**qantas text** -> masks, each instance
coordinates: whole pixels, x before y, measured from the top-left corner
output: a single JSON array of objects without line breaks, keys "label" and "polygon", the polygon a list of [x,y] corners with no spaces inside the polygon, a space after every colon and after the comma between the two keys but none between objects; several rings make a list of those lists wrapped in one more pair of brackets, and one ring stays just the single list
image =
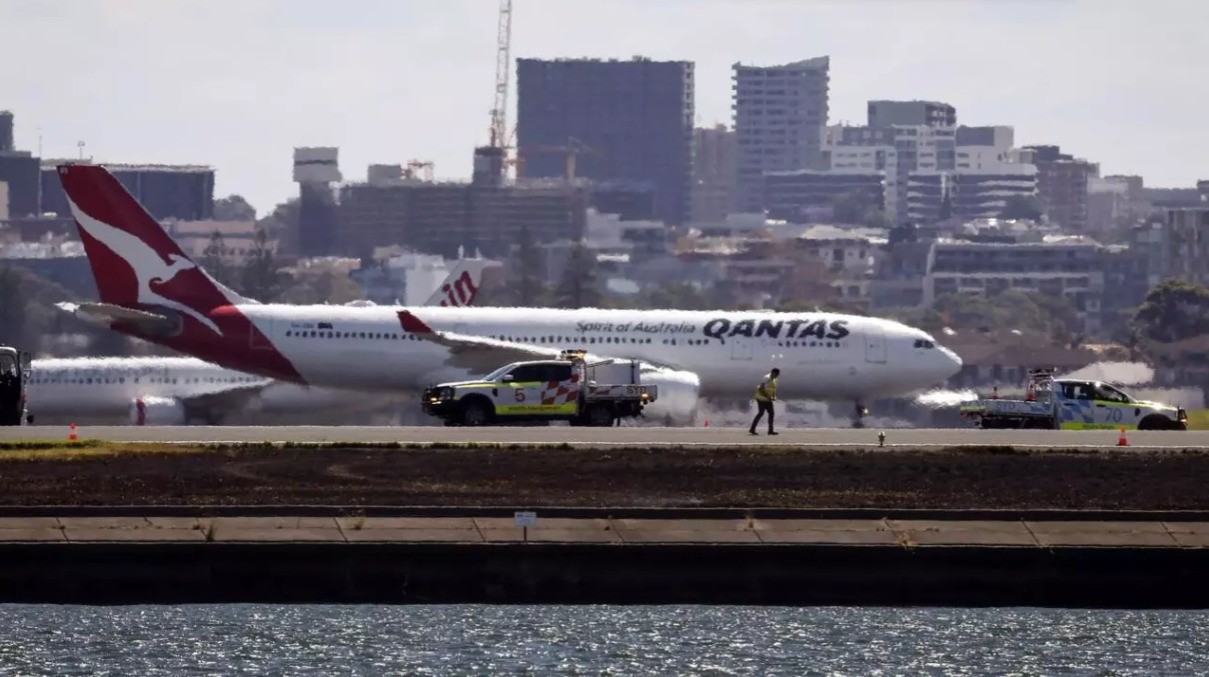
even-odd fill
[{"label": "qantas text", "polygon": [[739,336],[754,338],[811,338],[837,340],[847,336],[851,333],[846,326],[847,320],[836,320],[832,321],[804,319],[784,320],[758,320],[750,319],[733,322],[723,317],[707,322],[703,328],[703,333],[711,338],[720,339]]}]

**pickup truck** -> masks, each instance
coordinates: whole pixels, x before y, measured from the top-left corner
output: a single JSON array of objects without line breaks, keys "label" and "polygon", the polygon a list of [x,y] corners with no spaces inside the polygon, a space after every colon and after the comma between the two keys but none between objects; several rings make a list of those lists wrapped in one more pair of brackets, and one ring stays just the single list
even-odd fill
[{"label": "pickup truck", "polygon": [[428,388],[421,394],[424,413],[443,419],[447,425],[479,426],[497,424],[543,424],[552,421],[569,421],[572,425],[611,426],[621,418],[642,416],[643,407],[657,399],[657,386],[640,384],[640,362],[629,360],[610,360],[587,364],[584,351],[562,351],[560,359],[518,362],[501,367],[480,380],[439,384]]},{"label": "pickup truck", "polygon": [[983,398],[961,406],[961,418],[974,421],[981,428],[1100,429],[1187,430],[1187,416],[1184,409],[1171,405],[1135,399],[1115,385],[1098,381],[1054,378],[1051,371],[1036,370],[1031,372],[1025,399]]}]

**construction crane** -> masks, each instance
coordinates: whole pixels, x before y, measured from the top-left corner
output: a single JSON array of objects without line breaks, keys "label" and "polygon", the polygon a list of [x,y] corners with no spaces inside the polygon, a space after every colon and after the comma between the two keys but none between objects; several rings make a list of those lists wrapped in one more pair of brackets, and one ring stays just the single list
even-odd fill
[{"label": "construction crane", "polygon": [[569,137],[567,145],[555,146],[544,145],[534,146],[528,146],[518,149],[518,157],[510,164],[515,164],[518,179],[523,175],[523,161],[522,154],[555,153],[564,153],[566,166],[564,177],[568,183],[574,183],[576,176],[577,159],[580,154],[585,154],[599,155],[598,151],[589,147],[581,141],[573,137]]},{"label": "construction crane", "polygon": [[419,178],[416,173],[420,170],[423,170],[423,180],[427,182],[434,182],[434,163],[431,161],[422,161],[414,159],[407,162],[405,176],[412,179]]},{"label": "construction crane", "polygon": [[508,142],[507,109],[510,67],[510,49],[512,14],[512,0],[500,0],[497,39],[497,52],[495,96],[490,134],[490,146],[505,149]]}]

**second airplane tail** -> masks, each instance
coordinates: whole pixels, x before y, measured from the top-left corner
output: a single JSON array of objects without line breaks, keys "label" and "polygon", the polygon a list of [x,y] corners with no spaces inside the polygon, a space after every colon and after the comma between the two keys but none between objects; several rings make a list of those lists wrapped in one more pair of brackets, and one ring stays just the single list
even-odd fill
[{"label": "second airplane tail", "polygon": [[433,293],[426,302],[426,305],[448,307],[468,307],[473,306],[482,285],[485,271],[491,267],[500,267],[499,263],[483,259],[460,259],[447,278]]}]

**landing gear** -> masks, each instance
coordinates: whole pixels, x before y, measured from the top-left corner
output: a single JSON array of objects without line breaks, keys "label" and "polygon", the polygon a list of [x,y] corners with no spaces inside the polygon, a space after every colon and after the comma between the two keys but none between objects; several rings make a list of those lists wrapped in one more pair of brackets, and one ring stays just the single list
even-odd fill
[{"label": "landing gear", "polygon": [[853,428],[864,428],[864,418],[868,416],[868,410],[860,399],[857,399],[855,403],[855,407],[853,423]]}]

